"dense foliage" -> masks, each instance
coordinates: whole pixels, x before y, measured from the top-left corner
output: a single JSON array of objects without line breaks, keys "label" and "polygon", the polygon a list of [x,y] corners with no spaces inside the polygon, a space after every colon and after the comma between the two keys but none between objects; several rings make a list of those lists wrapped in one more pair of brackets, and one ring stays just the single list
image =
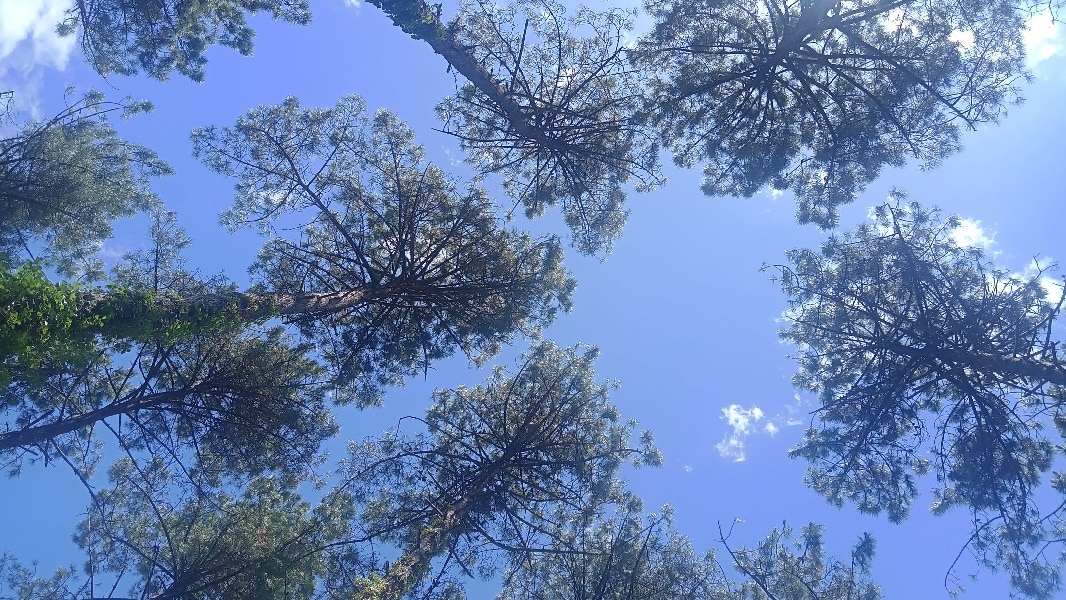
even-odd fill
[{"label": "dense foliage", "polygon": [[[295,99],[249,112],[231,129],[203,128],[193,133],[195,152],[212,169],[237,178],[234,206],[222,217],[231,228],[255,224],[268,239],[251,271],[258,281],[254,294],[312,295],[319,301],[285,315],[331,364],[337,385],[348,386],[359,405],[377,404],[383,388],[428,368],[429,364],[458,350],[479,361],[494,354],[518,331],[531,334],[552,321],[559,310],[569,310],[573,281],[563,268],[560,244],[552,237],[537,239],[502,226],[485,191],[473,186],[460,192],[438,167],[424,163],[424,150],[413,143],[414,132],[385,110],[369,119],[361,99],[351,95],[330,109],[302,110]],[[299,225],[299,237],[293,240],[277,234],[276,221]]]},{"label": "dense foliage", "polygon": [[[1043,511],[1036,494],[1062,447],[1045,430],[1066,431],[1062,403],[1066,366],[1058,355],[1055,325],[1064,297],[1048,298],[1040,270],[1024,277],[993,266],[978,247],[961,247],[952,235],[960,221],[910,203],[878,206],[875,221],[825,243],[818,251],[802,249],[789,252],[789,265],[777,267],[782,287],[790,299],[789,326],[781,335],[798,347],[796,386],[817,394],[821,405],[814,424],[793,454],[812,462],[808,483],[835,504],[854,502],[862,512],[887,512],[892,521],[903,521],[918,492],[918,477],[931,470],[938,481],[932,511],[939,515],[959,506],[971,512],[975,527],[968,543],[988,566],[1008,570],[1017,588],[1035,597],[1050,597],[1059,584],[1057,562],[1046,554],[1046,542],[1060,537],[1063,525],[1062,504]],[[1061,474],[1051,476],[1050,485],[1060,494],[1066,492]]]},{"label": "dense foliage", "polygon": [[0,266],[13,266],[18,260],[37,257],[67,276],[86,275],[100,278],[102,264],[97,255],[100,243],[112,235],[112,221],[152,208],[159,201],[149,188],[149,177],[170,174],[170,169],[151,150],[121,140],[108,120],[108,116],[128,116],[152,108],[148,102],[109,102],[99,92],[90,92],[50,119],[18,124],[14,134],[0,139],[0,215]]},{"label": "dense foliage", "polygon": [[[330,108],[305,109],[296,98],[250,110],[230,127],[204,126],[192,132],[193,153],[211,170],[235,181],[234,201],[221,220],[231,231],[251,227],[264,238],[247,289],[184,266],[188,238],[149,185],[170,170],[151,150],[121,140],[108,118],[149,110],[148,102],[109,102],[93,91],[44,122],[7,113],[0,152],[0,462],[13,476],[36,462],[68,465],[91,499],[74,539],[85,552],[84,576],[74,567],[47,576],[0,554],[0,598],[283,599],[460,599],[472,577],[499,577],[502,598],[878,600],[881,591],[869,579],[874,540],[862,535],[847,561],[826,556],[820,525],[775,530],[754,548],[733,547],[730,531],[719,531],[728,566],[675,530],[670,507],[649,516],[622,480],[622,465],[662,463],[649,432],[636,439],[593,371],[596,349],[541,341],[542,330],[571,308],[574,286],[556,236],[534,237],[506,224],[520,205],[530,219],[558,206],[576,252],[605,257],[627,220],[626,194],[662,185],[659,149],[669,149],[679,167],[703,166],[706,194],[750,196],[769,188],[795,193],[799,222],[835,228],[840,205],[850,202],[885,168],[915,159],[929,168],[961,147],[961,131],[1000,119],[1026,77],[1022,36],[1027,16],[1059,3],[1022,0],[646,0],[642,9],[567,7],[553,0],[461,1],[446,20],[443,6],[420,0],[369,0],[402,31],[430,47],[457,73],[455,93],[436,104],[443,131],[453,136],[476,177],[465,186],[427,159],[412,130],[386,109],[370,115],[359,96],[347,95]],[[1062,502],[1046,510],[1037,496],[1066,494],[1066,478],[1054,470],[1066,431],[1066,368],[1058,356],[1055,323],[1065,298],[1048,298],[1040,272],[1020,277],[952,237],[959,220],[899,202],[878,207],[874,223],[831,238],[818,250],[794,250],[776,272],[791,305],[783,337],[798,348],[796,385],[821,401],[811,427],[792,454],[811,461],[808,483],[830,501],[904,520],[926,472],[936,477],[935,514],[963,507],[975,523],[968,545],[987,567],[1007,570],[1018,593],[1043,599],[1058,591],[1061,564],[1048,549],[1066,533]],[[311,20],[307,0],[76,0],[56,28],[74,36],[97,73],[203,80],[209,49],[217,44],[251,54],[256,13],[301,25]],[[481,386],[436,391],[423,418],[407,417],[385,434],[349,443],[347,457],[325,472],[322,444],[340,431],[334,413],[378,405],[387,391],[456,353],[479,365],[522,338],[533,340],[513,371],[499,366]],[[116,218],[147,216],[149,243],[105,272],[99,256]],[[481,183],[498,178],[506,198],[494,198]]]},{"label": "dense foliage", "polygon": [[572,245],[583,254],[609,253],[612,241],[620,235],[626,220],[626,183],[635,182],[637,191],[647,191],[663,182],[658,165],[658,144],[654,135],[633,118],[641,103],[641,74],[625,60],[627,37],[632,28],[633,14],[619,10],[597,11],[584,7],[569,15],[561,3],[533,1],[493,7],[467,1],[450,30],[457,43],[484,68],[495,75],[496,87],[487,90],[472,83],[461,86],[453,97],[444,100],[437,108],[473,164],[482,172],[502,174],[504,187],[531,218],[558,204],[572,235]]},{"label": "dense foliage", "polygon": [[205,53],[212,44],[219,44],[232,48],[245,55],[252,54],[254,33],[245,16],[268,11],[274,18],[297,24],[306,24],[311,20],[307,0],[77,0],[67,11],[64,19],[58,26],[59,34],[78,35],[87,61],[102,75],[113,73],[131,76],[143,70],[150,77],[165,81],[174,70],[195,81],[202,81],[207,60]]},{"label": "dense foliage", "polygon": [[1007,104],[1018,97],[1017,82],[1024,77],[1023,11],[1010,2],[962,1],[958,2],[862,0],[854,3],[831,0],[681,0],[648,0],[646,6],[657,25],[639,44],[637,62],[650,72],[649,116],[680,165],[705,164],[703,190],[709,195],[750,196],[767,186],[794,191],[799,205],[798,220],[830,228],[836,224],[838,205],[850,202],[886,166],[901,166],[908,157],[932,166],[959,148],[959,129],[998,119]]}]

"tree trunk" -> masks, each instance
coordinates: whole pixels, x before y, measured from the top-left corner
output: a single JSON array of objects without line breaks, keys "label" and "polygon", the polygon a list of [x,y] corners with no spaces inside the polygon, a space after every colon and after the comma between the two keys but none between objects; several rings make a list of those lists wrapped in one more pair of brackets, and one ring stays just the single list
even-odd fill
[{"label": "tree trunk", "polygon": [[62,435],[73,432],[107,418],[148,408],[157,407],[196,391],[197,383],[185,389],[151,394],[144,396],[135,396],[118,401],[98,409],[47,424],[8,432],[0,434],[0,452],[41,445]]},{"label": "tree trunk", "polygon": [[399,600],[416,584],[425,576],[428,571],[431,560],[446,549],[452,535],[457,532],[476,499],[482,494],[488,485],[505,467],[516,453],[513,449],[508,449],[496,460],[484,467],[484,471],[471,487],[470,491],[462,495],[459,500],[447,506],[441,515],[420,531],[418,539],[407,547],[402,554],[388,569],[379,585],[356,596],[356,600]]},{"label": "tree trunk", "polygon": [[904,356],[908,356],[925,361],[935,360],[945,363],[967,367],[979,373],[992,373],[1011,378],[1024,379],[1034,382],[1045,382],[1066,388],[1066,365],[1040,358],[1005,355],[992,355],[946,348],[916,348],[894,342],[891,346],[891,351]]},{"label": "tree trunk", "polygon": [[452,25],[445,27],[437,14],[436,5],[427,4],[424,0],[368,0],[385,12],[396,26],[413,37],[427,42],[435,52],[441,56],[473,85],[500,108],[515,133],[524,138],[535,141],[546,147],[553,147],[553,142],[538,129],[530,126],[526,116],[526,110],[507,93],[501,83],[470,54],[467,48],[455,39]]},{"label": "tree trunk", "polygon": [[449,507],[442,516],[421,531],[417,541],[407,547],[404,552],[388,569],[380,587],[374,590],[368,595],[362,595],[356,600],[400,600],[427,572],[431,560],[446,549],[450,536],[460,525],[469,508],[471,496],[467,495],[459,502]]},{"label": "tree trunk", "polygon": [[[259,323],[275,317],[334,313],[357,306],[377,296],[361,289],[331,293],[285,294],[225,293],[183,297],[118,290],[89,289],[76,292],[76,330],[86,337],[85,344],[91,344],[93,336],[100,335],[145,342],[163,335],[167,327],[175,324],[186,325],[194,329],[198,326],[210,326],[218,322]],[[59,436],[73,432],[110,417],[161,406],[197,391],[200,381],[178,390],[143,395],[143,389],[102,407],[46,424],[0,433],[0,452],[41,445]],[[6,361],[13,357],[0,357]]]},{"label": "tree trunk", "polygon": [[364,290],[357,289],[326,293],[286,294],[260,294],[248,292],[216,293],[187,297],[178,297],[161,294],[146,295],[138,293],[125,295],[99,290],[80,291],[77,298],[79,317],[86,319],[101,316],[109,318],[135,318],[139,315],[155,313],[161,318],[180,319],[191,312],[209,316],[215,315],[231,318],[250,323],[262,322],[272,317],[308,314],[324,314],[333,313],[358,306],[370,297]]}]

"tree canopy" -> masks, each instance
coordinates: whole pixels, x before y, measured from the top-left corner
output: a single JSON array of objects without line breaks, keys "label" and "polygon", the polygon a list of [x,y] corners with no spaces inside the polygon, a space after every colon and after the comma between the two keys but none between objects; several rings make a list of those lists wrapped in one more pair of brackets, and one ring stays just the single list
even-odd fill
[{"label": "tree canopy", "polygon": [[881,600],[880,588],[869,580],[875,543],[869,534],[863,534],[853,548],[847,561],[825,556],[823,536],[824,526],[811,523],[801,529],[799,536],[786,524],[772,532],[753,549],[744,548],[734,549],[728,545],[728,534],[723,535],[722,540],[737,570],[747,578],[740,586],[740,597],[746,600],[771,600],[785,598],[796,600]]},{"label": "tree canopy", "polygon": [[[570,311],[576,282],[563,265],[564,248],[555,235],[532,236],[511,223],[519,206],[530,219],[558,206],[574,251],[603,258],[624,229],[627,196],[665,184],[658,157],[665,147],[679,167],[703,166],[705,194],[751,196],[769,188],[796,194],[798,222],[836,228],[840,206],[852,201],[885,169],[915,160],[930,168],[961,148],[962,132],[1003,118],[1027,76],[1023,40],[1027,16],[1060,3],[1028,0],[646,0],[640,9],[572,7],[552,0],[467,1],[448,7],[420,0],[369,0],[402,31],[427,45],[457,73],[454,92],[435,104],[442,132],[450,135],[475,173],[466,184],[429,161],[412,128],[384,108],[371,115],[359,96],[349,94],[327,108],[303,108],[295,97],[249,110],[229,126],[204,125],[191,133],[193,153],[209,170],[234,182],[234,198],[220,219],[230,230],[253,229],[263,240],[245,285],[185,267],[189,239],[150,183],[171,170],[153,151],[120,138],[110,118],[148,111],[151,104],[88,93],[46,121],[11,117],[0,146],[0,464],[14,477],[32,462],[67,464],[91,500],[75,536],[86,565],[41,576],[9,554],[0,555],[0,596],[20,598],[272,598],[382,600],[464,598],[470,577],[499,577],[501,598],[878,600],[881,591],[870,579],[874,541],[862,534],[847,560],[827,557],[820,524],[775,529],[754,548],[738,547],[718,528],[728,566],[675,530],[671,508],[649,515],[625,483],[625,467],[662,464],[649,432],[639,436],[608,399],[614,384],[597,380],[592,346],[561,347],[540,337],[560,313]],[[959,219],[897,200],[874,210],[875,222],[829,238],[819,250],[793,250],[775,271],[790,304],[782,337],[798,350],[795,386],[819,398],[811,426],[791,455],[810,461],[807,483],[832,503],[905,520],[927,472],[935,478],[934,514],[966,509],[974,524],[966,546],[990,569],[1005,568],[1019,594],[1048,599],[1060,589],[1064,519],[1066,476],[1056,471],[1066,434],[1066,367],[1058,357],[1057,322],[1066,291],[1049,298],[1045,268],[1014,274],[954,237]],[[96,73],[204,80],[209,51],[218,44],[251,55],[256,14],[301,25],[311,21],[307,0],[76,0],[57,25],[59,35],[75,35]],[[498,366],[481,386],[437,390],[424,417],[407,416],[386,433],[349,442],[346,456],[326,472],[323,444],[340,431],[341,411],[379,406],[386,392],[457,353],[478,367],[523,338],[533,342],[513,370]],[[149,220],[147,243],[105,270],[101,255],[116,220],[135,214]]]},{"label": "tree canopy", "polygon": [[634,180],[637,191],[647,191],[663,182],[658,165],[658,144],[653,135],[633,118],[640,105],[641,74],[625,61],[626,40],[632,29],[633,14],[617,9],[598,12],[584,6],[570,15],[562,5],[554,2],[529,1],[491,8],[482,3],[466,2],[447,30],[477,63],[494,75],[494,88],[468,83],[438,105],[438,111],[467,153],[469,161],[485,173],[502,173],[504,187],[529,216],[538,216],[558,204],[572,235],[572,245],[583,254],[609,253],[613,240],[620,236],[626,219],[626,184]]},{"label": "tree canopy", "polygon": [[[163,291],[185,297],[218,294],[225,283],[200,279],[185,269],[181,251],[190,241],[175,224],[172,213],[159,213],[150,230],[152,246],[129,256],[115,270],[111,292],[50,284],[40,271],[18,272],[0,279],[0,299],[6,309],[1,321],[0,347],[4,352],[1,414],[5,417],[4,431],[0,432],[0,461],[10,472],[19,472],[28,459],[73,461],[81,471],[91,472],[99,458],[95,446],[100,439],[114,438],[122,445],[168,456],[214,456],[233,472],[257,472],[264,469],[301,470],[313,462],[321,442],[337,431],[326,405],[328,382],[323,367],[306,355],[310,349],[280,328],[235,322],[164,319],[157,313],[124,312]],[[79,294],[90,300],[107,293],[113,296],[106,310],[90,316],[79,311]]]},{"label": "tree canopy", "polygon": [[[251,111],[231,129],[204,128],[193,133],[195,152],[212,169],[237,178],[235,203],[223,218],[232,228],[255,223],[269,238],[252,270],[258,282],[252,294],[281,294],[309,302],[289,310],[274,304],[332,365],[338,385],[352,385],[354,396],[362,406],[376,403],[382,387],[427,368],[429,363],[460,350],[476,360],[493,354],[518,331],[532,333],[553,320],[558,310],[569,310],[573,281],[563,268],[561,248],[553,237],[537,239],[502,226],[485,191],[472,186],[460,192],[438,167],[424,163],[424,150],[413,143],[413,131],[385,110],[368,119],[362,101],[351,95],[331,109],[301,110],[296,99]],[[271,234],[278,218],[301,227],[298,240]]]},{"label": "tree canopy", "polygon": [[424,419],[427,435],[392,437],[351,448],[352,455],[345,469],[345,486],[367,504],[364,524],[405,549],[386,571],[376,594],[381,598],[399,598],[428,574],[431,560],[445,553],[466,570],[492,573],[492,550],[512,555],[517,562],[551,544],[554,523],[612,501],[622,485],[617,472],[626,459],[652,466],[662,461],[646,432],[639,447],[630,446],[632,423],[619,422],[619,413],[608,401],[609,386],[596,382],[593,367],[596,351],[589,348],[561,348],[543,341],[523,355],[514,376],[499,367],[483,386],[437,391]]},{"label": "tree canopy", "polygon": [[[671,509],[642,518],[640,501],[626,489],[618,471],[624,461],[656,466],[661,460],[647,433],[632,441],[633,422],[622,422],[607,396],[611,384],[597,382],[592,367],[595,349],[540,342],[522,356],[515,374],[499,367],[482,386],[437,391],[424,419],[408,421],[422,430],[406,434],[398,427],[383,436],[349,443],[349,456],[337,466],[328,490],[314,506],[296,491],[299,475],[239,477],[230,469],[211,469],[209,458],[190,470],[179,460],[159,453],[142,462],[132,447],[108,469],[109,487],[90,489],[91,505],[74,538],[87,554],[84,578],[64,568],[49,577],[38,577],[9,556],[0,560],[0,586],[28,598],[46,591],[56,597],[97,596],[102,585],[125,597],[182,598],[463,598],[461,574],[505,572],[500,600],[523,598],[588,598],[625,600],[681,598],[733,600],[756,598],[758,589],[782,591],[800,581],[818,598],[877,598],[876,588],[862,579],[869,562],[846,568],[825,556],[817,527],[805,528],[801,557],[789,547],[790,529],[775,530],[756,550],[728,548],[736,567],[753,580],[731,581],[712,553],[697,555],[689,540],[672,528]],[[873,543],[865,539],[861,556],[868,560]],[[866,596],[843,595],[861,589]]]},{"label": "tree canopy", "polygon": [[435,8],[422,0],[375,0],[370,2],[385,11],[397,26],[415,38],[423,40],[469,81],[437,106],[446,128],[469,154],[467,160],[483,173],[501,173],[505,189],[530,217],[542,215],[548,207],[559,205],[572,235],[572,246],[584,254],[606,254],[626,223],[625,186],[632,179],[644,192],[663,182],[658,165],[658,142],[634,117],[640,105],[641,75],[625,61],[625,44],[632,27],[633,14],[617,9],[598,12],[582,7],[570,16],[563,5],[549,0],[523,0],[496,7],[477,2],[462,2],[457,17],[445,24]]},{"label": "tree canopy", "polygon": [[[1047,543],[1060,537],[1063,506],[1043,509],[1036,493],[1062,448],[1045,431],[1066,432],[1066,417],[1061,410],[1066,368],[1058,355],[1055,324],[1065,296],[1048,297],[1041,270],[1023,276],[995,267],[978,247],[960,246],[952,235],[960,220],[920,206],[896,202],[877,207],[874,221],[826,242],[819,251],[800,249],[788,253],[789,264],[775,267],[791,306],[786,316],[790,324],[781,336],[797,346],[799,369],[794,381],[798,388],[816,393],[821,404],[811,428],[792,454],[812,462],[807,483],[836,505],[852,501],[862,512],[885,513],[894,521],[903,521],[918,493],[918,477],[932,470],[937,482],[932,511],[939,515],[957,507],[970,511],[975,526],[967,543],[989,567],[1007,569],[1017,590],[1035,597],[1050,597],[1059,586],[1059,560],[1048,554]],[[1052,471],[1049,485],[1060,494],[1066,492],[1061,474]]]},{"label": "tree canopy", "polygon": [[90,92],[68,104],[64,110],[47,120],[17,124],[14,134],[0,139],[0,215],[0,266],[10,267],[27,258],[36,258],[67,276],[86,275],[93,279],[102,276],[102,264],[97,256],[99,244],[111,236],[113,220],[148,210],[160,202],[149,186],[149,177],[170,174],[170,168],[149,149],[121,140],[108,120],[111,115],[126,117],[151,108],[150,102],[108,102],[100,92]]},{"label": "tree canopy", "polygon": [[1026,3],[973,1],[941,2],[918,0],[841,2],[837,0],[764,0],[754,3],[737,0],[647,0],[646,7],[656,26],[640,40],[635,59],[651,77],[647,114],[680,165],[705,164],[703,190],[708,195],[750,196],[767,186],[796,193],[799,222],[830,228],[838,222],[837,206],[851,201],[887,166],[900,166],[910,157],[932,166],[959,149],[959,130],[998,119],[1018,96],[1018,82],[1026,77],[1022,36]]},{"label": "tree canopy", "polygon": [[217,480],[195,478],[191,482],[160,459],[142,465],[123,457],[108,470],[112,487],[95,492],[85,520],[79,525],[75,540],[90,556],[86,571],[93,576],[115,575],[114,594],[119,585],[129,585],[128,597],[172,599],[245,597],[250,598],[314,598],[316,579],[326,574],[324,544],[346,528],[344,507],[327,501],[314,509],[295,491],[274,477],[252,479],[238,498],[229,495]]},{"label": "tree canopy", "polygon": [[102,75],[112,74],[132,75],[142,71],[154,79],[165,80],[175,71],[195,81],[203,81],[207,60],[205,53],[211,45],[218,44],[232,48],[245,55],[252,54],[254,33],[245,16],[268,11],[275,19],[303,25],[311,20],[308,0],[78,0],[66,11],[64,20],[58,24],[58,32],[63,35],[79,35],[81,47],[89,63]]}]

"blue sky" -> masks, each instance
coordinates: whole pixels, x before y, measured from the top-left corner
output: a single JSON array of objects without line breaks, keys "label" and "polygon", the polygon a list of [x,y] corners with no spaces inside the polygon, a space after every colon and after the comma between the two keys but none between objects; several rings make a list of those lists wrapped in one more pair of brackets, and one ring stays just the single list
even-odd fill
[{"label": "blue sky", "polygon": [[[579,282],[573,313],[561,317],[544,335],[564,344],[581,341],[601,347],[598,373],[622,382],[613,399],[625,415],[653,431],[666,461],[661,469],[632,472],[632,484],[651,511],[666,503],[675,506],[678,526],[701,549],[714,548],[719,528],[742,518],[730,542],[753,543],[784,520],[797,527],[811,520],[825,523],[831,551],[840,555],[867,530],[878,542],[873,574],[888,598],[947,598],[943,576],[966,539],[970,523],[963,512],[933,519],[920,501],[902,526],[830,506],[803,485],[804,464],[786,457],[809,421],[812,398],[797,396],[790,383],[793,366],[776,334],[786,301],[760,265],[782,261],[785,249],[818,244],[826,235],[812,227],[795,225],[793,198],[767,191],[751,199],[707,198],[699,191],[699,173],[668,170],[669,184],[656,192],[630,197],[630,224],[606,261],[570,256],[567,262]],[[65,85],[154,100],[156,111],[117,125],[125,137],[153,148],[178,171],[154,187],[193,237],[189,263],[207,273],[222,271],[239,282],[259,245],[253,233],[229,234],[216,221],[232,197],[232,183],[209,172],[191,157],[189,131],[204,124],[228,125],[250,108],[296,95],[305,107],[332,105],[342,94],[359,93],[371,109],[389,108],[413,127],[431,159],[460,177],[468,172],[453,139],[436,131],[435,103],[454,88],[454,76],[427,46],[404,35],[372,6],[337,0],[313,2],[314,23],[304,29],[255,18],[258,34],[254,56],[245,58],[225,48],[211,51],[205,84],[195,84],[178,77],[165,84],[141,78],[99,77],[86,66],[69,39],[56,39],[51,30],[67,0],[0,0],[0,90],[14,89],[19,108],[45,116],[58,110]],[[1022,272],[1037,255],[1043,261],[1066,260],[1065,160],[1066,27],[1040,21],[1029,37],[1034,81],[1024,87],[1025,104],[1012,108],[1002,123],[965,135],[965,150],[934,170],[890,169],[842,214],[841,227],[853,227],[896,186],[908,190],[912,199],[970,219],[968,231],[1005,266]],[[78,559],[68,539],[88,500],[75,480],[58,466],[36,466],[19,479],[0,481],[0,547],[49,568]],[[457,359],[439,365],[427,376],[387,395],[384,409],[337,414],[344,428],[339,441],[378,433],[402,415],[422,413],[433,388],[476,383],[485,377]],[[1003,574],[983,572],[976,581],[962,580],[968,599],[1005,598],[1008,590]],[[144,243],[143,221],[126,222],[102,250],[115,257]],[[551,215],[527,226],[538,231],[563,231]],[[976,572],[964,555],[958,574]]]}]

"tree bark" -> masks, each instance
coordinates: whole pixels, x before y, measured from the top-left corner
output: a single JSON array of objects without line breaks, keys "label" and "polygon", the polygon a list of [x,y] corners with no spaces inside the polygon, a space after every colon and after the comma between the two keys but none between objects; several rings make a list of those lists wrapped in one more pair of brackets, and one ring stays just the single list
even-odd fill
[{"label": "tree bark", "polygon": [[372,296],[364,290],[356,289],[325,293],[285,294],[261,294],[248,292],[215,293],[186,297],[177,297],[164,294],[152,294],[149,307],[138,306],[145,296],[131,295],[127,299],[117,297],[115,293],[99,290],[90,290],[78,293],[79,316],[86,319],[112,311],[119,315],[135,315],[144,308],[157,309],[163,316],[172,315],[176,318],[193,308],[202,313],[222,315],[250,323],[261,322],[273,317],[306,314],[333,313],[358,306]]},{"label": "tree bark", "polygon": [[1009,377],[1043,382],[1066,387],[1066,365],[1040,358],[1011,356],[1007,355],[992,355],[947,348],[916,348],[894,342],[891,346],[891,352],[925,361],[935,359],[944,363],[968,367],[980,373],[994,373]]},{"label": "tree bark", "polygon": [[550,148],[556,145],[539,130],[528,123],[525,109],[508,94],[501,83],[472,56],[467,48],[456,40],[454,32],[455,22],[446,27],[441,21],[434,7],[423,0],[367,0],[384,11],[396,26],[413,37],[427,42],[436,53],[441,56],[473,85],[499,107],[516,134]]},{"label": "tree bark", "polygon": [[355,600],[400,600],[428,571],[430,561],[445,550],[452,535],[462,527],[462,523],[476,499],[482,494],[489,483],[501,472],[516,453],[513,449],[508,449],[497,459],[485,467],[485,471],[480,475],[470,490],[445,508],[438,517],[420,531],[418,539],[407,547],[399,558],[389,567],[381,584],[375,588],[357,596]]},{"label": "tree bark", "polygon": [[148,408],[157,407],[196,391],[197,383],[185,389],[131,397],[88,412],[47,424],[8,432],[0,433],[0,452],[41,445],[62,435],[73,432],[107,418]]},{"label": "tree bark", "polygon": [[358,600],[400,600],[425,574],[432,559],[443,551],[447,545],[451,534],[461,525],[461,521],[468,511],[473,495],[466,495],[458,502],[448,507],[444,514],[421,531],[416,542],[408,546],[403,553],[390,567],[385,575],[382,586],[370,595],[359,596]]}]

